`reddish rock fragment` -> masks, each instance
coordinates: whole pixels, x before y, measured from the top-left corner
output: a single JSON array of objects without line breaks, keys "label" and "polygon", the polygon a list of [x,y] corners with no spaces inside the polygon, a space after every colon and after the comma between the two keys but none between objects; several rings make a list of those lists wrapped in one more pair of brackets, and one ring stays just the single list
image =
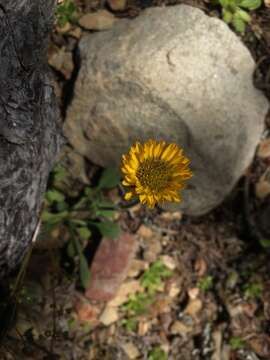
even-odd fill
[{"label": "reddish rock fragment", "polygon": [[113,298],[121,284],[127,276],[129,268],[137,247],[137,242],[134,236],[130,233],[124,232],[115,240],[104,238],[95,255],[92,265],[90,269],[91,275],[89,286],[86,291],[85,295],[89,300],[107,301]]}]

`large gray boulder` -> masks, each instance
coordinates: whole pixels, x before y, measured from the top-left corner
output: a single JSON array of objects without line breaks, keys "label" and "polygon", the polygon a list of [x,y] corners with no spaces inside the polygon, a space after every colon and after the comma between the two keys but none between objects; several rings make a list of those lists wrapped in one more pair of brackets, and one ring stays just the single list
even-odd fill
[{"label": "large gray boulder", "polygon": [[136,20],[123,20],[116,24],[112,30],[87,36],[82,39],[79,48],[81,66],[76,83],[74,97],[67,114],[65,133],[76,150],[94,162],[102,166],[119,165],[121,157],[136,140],[143,141],[149,138],[163,139],[169,142],[175,142],[184,148],[186,154],[191,160],[191,165],[194,175],[189,187],[183,192],[183,202],[176,206],[188,214],[195,215],[204,214],[222,202],[250,163],[263,129],[264,119],[268,106],[266,98],[253,86],[252,79],[255,64],[249,52],[238,37],[220,20],[209,17],[198,9],[184,5],[164,8],[152,8],[145,11]]}]

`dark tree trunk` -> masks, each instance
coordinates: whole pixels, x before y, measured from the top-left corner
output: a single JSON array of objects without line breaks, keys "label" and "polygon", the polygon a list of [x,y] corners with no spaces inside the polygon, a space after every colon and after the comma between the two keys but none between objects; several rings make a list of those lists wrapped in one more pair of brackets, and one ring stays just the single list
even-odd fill
[{"label": "dark tree trunk", "polygon": [[59,117],[52,87],[49,80],[46,62],[47,38],[53,22],[54,0],[0,0],[0,277],[5,276],[18,265],[30,244],[39,219],[42,199],[46,186],[48,175],[62,142],[58,123]]}]

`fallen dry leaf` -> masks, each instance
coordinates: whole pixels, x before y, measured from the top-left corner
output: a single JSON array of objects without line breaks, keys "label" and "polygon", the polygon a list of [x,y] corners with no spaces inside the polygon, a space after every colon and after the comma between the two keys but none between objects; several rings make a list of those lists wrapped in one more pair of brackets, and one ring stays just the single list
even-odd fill
[{"label": "fallen dry leaf", "polygon": [[130,360],[135,359],[139,357],[140,355],[140,353],[138,349],[133,343],[129,342],[127,343],[121,344],[121,347],[128,357]]},{"label": "fallen dry leaf", "polygon": [[171,300],[169,297],[163,297],[159,299],[158,299],[154,302],[149,310],[149,313],[150,311],[152,317],[156,317],[163,313],[170,312],[171,310],[170,306]]},{"label": "fallen dry leaf", "polygon": [[166,292],[170,298],[173,298],[180,294],[181,290],[181,288],[180,284],[176,281],[171,280],[173,281],[168,281],[168,283],[166,285]]},{"label": "fallen dry leaf", "polygon": [[190,300],[184,312],[189,315],[193,317],[194,317],[201,311],[202,307],[202,302],[199,298],[195,298],[197,299]]},{"label": "fallen dry leaf", "polygon": [[270,337],[265,335],[261,335],[251,338],[248,342],[251,347],[256,354],[266,359],[269,359],[270,357]]},{"label": "fallen dry leaf", "polygon": [[139,281],[135,280],[130,280],[132,281],[127,281],[122,284],[118,290],[115,296],[108,304],[108,306],[112,307],[116,307],[121,305],[127,301],[130,295],[132,295],[136,293],[142,291],[142,288]]},{"label": "fallen dry leaf", "polygon": [[167,255],[163,255],[161,256],[160,257],[160,258],[164,265],[170,270],[174,270],[176,268],[176,264],[175,261],[171,256]]},{"label": "fallen dry leaf", "polygon": [[[270,158],[270,138],[265,138],[267,139],[262,140],[260,144],[259,145],[258,151],[257,153],[258,157],[259,157],[263,159]],[[270,0],[264,0],[266,5],[268,3],[266,6],[270,7]]]},{"label": "fallen dry leaf", "polygon": [[191,300],[192,300],[196,299],[199,295],[200,291],[199,288],[195,287],[188,290],[188,295]]},{"label": "fallen dry leaf", "polygon": [[160,238],[155,236],[156,237],[152,237],[146,241],[146,248],[144,249],[143,256],[145,260],[146,261],[150,263],[154,262],[160,254],[162,250],[162,246],[160,240]]},{"label": "fallen dry leaf", "polygon": [[192,331],[192,327],[189,326],[180,321],[176,320],[172,325],[170,329],[171,333],[175,335],[177,334],[183,336],[185,336]]},{"label": "fallen dry leaf", "polygon": [[128,277],[133,278],[137,277],[142,271],[146,270],[149,266],[150,265],[146,262],[142,260],[137,259],[133,259],[131,263],[130,268],[128,272]]},{"label": "fallen dry leaf", "polygon": [[270,193],[270,183],[266,178],[265,174],[263,175],[262,175],[258,182],[256,184],[255,188],[255,192],[257,197],[262,200],[263,199],[267,197]]},{"label": "fallen dry leaf", "polygon": [[76,27],[72,29],[68,32],[68,36],[69,34],[70,36],[75,38],[76,39],[80,39],[82,35],[82,30],[78,27]]},{"label": "fallen dry leaf", "polygon": [[148,239],[152,237],[153,235],[153,230],[145,225],[143,224],[142,224],[137,231],[137,234],[143,238]]},{"label": "fallen dry leaf", "polygon": [[102,313],[99,319],[102,324],[106,326],[110,325],[115,322],[119,319],[119,316],[118,311],[116,307],[109,306],[107,305],[105,309]]},{"label": "fallen dry leaf", "polygon": [[198,276],[201,277],[205,275],[207,271],[207,266],[206,262],[202,257],[198,257],[195,262],[194,268]]},{"label": "fallen dry leaf", "polygon": [[149,331],[151,324],[146,320],[144,319],[140,321],[138,325],[138,335],[141,336],[145,336],[148,331]]},{"label": "fallen dry leaf", "polygon": [[82,300],[79,299],[75,301],[74,308],[77,319],[81,322],[91,322],[91,324],[95,324],[99,323],[98,318],[101,312],[101,306],[90,304],[92,303]]},{"label": "fallen dry leaf", "polygon": [[177,220],[181,220],[183,215],[182,212],[178,211],[172,212],[164,211],[160,216],[161,219],[168,221]]}]

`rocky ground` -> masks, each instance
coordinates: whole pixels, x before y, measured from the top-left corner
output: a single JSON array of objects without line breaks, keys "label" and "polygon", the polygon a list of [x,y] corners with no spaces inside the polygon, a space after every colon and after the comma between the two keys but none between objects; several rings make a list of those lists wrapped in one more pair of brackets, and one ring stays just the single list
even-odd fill
[{"label": "rocky ground", "polygon": [[[266,120],[266,129],[253,162],[226,201],[218,208],[206,216],[191,218],[179,212],[167,212],[160,209],[148,210],[138,204],[115,212],[112,217],[120,225],[121,231],[114,240],[93,232],[85,252],[90,265],[90,279],[85,290],[81,285],[77,274],[78,262],[71,263],[67,261],[66,246],[69,237],[64,226],[55,227],[49,237],[44,229],[42,241],[37,243],[32,255],[23,284],[18,292],[5,304],[1,305],[2,316],[0,334],[2,345],[0,352],[0,359],[30,359],[97,360],[101,359],[194,360],[247,360],[270,359],[270,267],[269,263],[270,235],[270,155],[269,116]],[[78,42],[84,32],[101,31],[110,28],[118,18],[126,17],[131,19],[136,16],[146,7],[161,5],[174,5],[182,1],[91,0],[78,0],[73,3],[68,11],[58,13],[58,19],[51,37],[48,61],[54,73],[55,87],[64,120],[66,108],[72,96],[72,87],[78,71],[75,54]],[[254,79],[256,85],[270,98],[270,4],[265,0],[265,4],[258,10],[251,13],[251,20],[242,39],[250,50],[257,64]],[[89,181],[92,185],[100,171],[98,167],[71,153],[69,161],[79,162],[77,178],[69,188],[69,192],[83,189]],[[199,0],[184,2],[203,9],[212,16],[220,17],[220,7]],[[117,203],[121,200],[121,189],[115,188],[105,192],[105,197]]]}]

